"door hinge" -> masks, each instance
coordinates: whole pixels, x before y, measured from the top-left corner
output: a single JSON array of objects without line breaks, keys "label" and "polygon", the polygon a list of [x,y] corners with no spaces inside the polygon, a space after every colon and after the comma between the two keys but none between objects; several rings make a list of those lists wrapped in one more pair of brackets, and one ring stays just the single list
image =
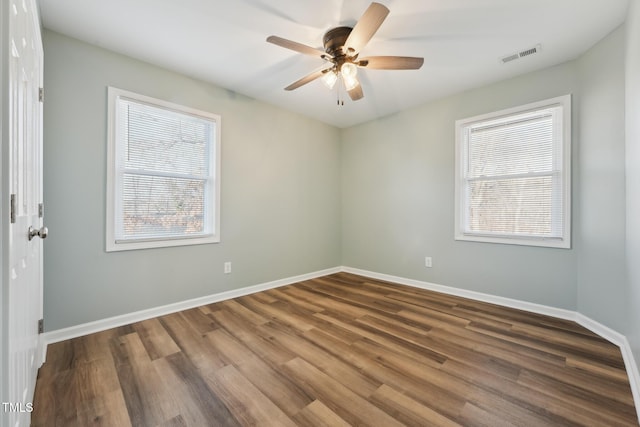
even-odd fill
[{"label": "door hinge", "polygon": [[44,88],[40,87],[39,90],[39,101],[42,102],[44,101]]},{"label": "door hinge", "polygon": [[38,214],[39,218],[42,218],[44,213],[44,208],[43,203],[39,203],[38,208]]},{"label": "door hinge", "polygon": [[15,194],[11,194],[10,199],[10,223],[15,223],[16,221],[16,196]]},{"label": "door hinge", "polygon": [[41,334],[44,332],[44,323],[43,319],[39,319],[38,322],[38,333]]}]

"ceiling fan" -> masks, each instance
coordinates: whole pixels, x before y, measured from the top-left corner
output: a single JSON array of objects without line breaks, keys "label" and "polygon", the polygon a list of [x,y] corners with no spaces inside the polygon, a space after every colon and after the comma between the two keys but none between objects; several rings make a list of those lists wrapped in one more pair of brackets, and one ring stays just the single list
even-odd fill
[{"label": "ceiling fan", "polygon": [[276,36],[269,36],[266,41],[285,48],[308,55],[318,57],[330,63],[328,67],[305,76],[285,88],[289,92],[319,78],[331,89],[337,83],[340,79],[350,98],[354,101],[361,99],[364,95],[357,74],[358,68],[362,68],[390,70],[407,70],[418,69],[423,65],[424,59],[420,57],[390,56],[371,56],[363,58],[358,58],[360,53],[379,28],[389,13],[389,9],[380,3],[372,2],[354,27],[341,26],[331,29],[325,33],[323,39],[324,51],[296,42]]}]

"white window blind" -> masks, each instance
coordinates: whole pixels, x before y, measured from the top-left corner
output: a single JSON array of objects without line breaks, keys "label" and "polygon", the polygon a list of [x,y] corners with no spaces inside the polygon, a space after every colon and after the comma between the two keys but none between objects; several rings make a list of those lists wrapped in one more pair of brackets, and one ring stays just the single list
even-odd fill
[{"label": "white window blind", "polygon": [[565,110],[570,109],[569,100],[562,98],[527,106],[504,112],[458,121],[457,162],[458,160],[456,238],[460,240],[472,240],[560,247],[568,247],[570,179],[570,135],[570,118]]},{"label": "white window blind", "polygon": [[110,158],[112,170],[109,195],[113,200],[108,209],[111,215],[112,229],[108,230],[108,244],[112,250],[218,242],[217,207],[219,183],[217,169],[219,120],[216,116],[134,94],[110,88],[110,100],[112,111]]}]

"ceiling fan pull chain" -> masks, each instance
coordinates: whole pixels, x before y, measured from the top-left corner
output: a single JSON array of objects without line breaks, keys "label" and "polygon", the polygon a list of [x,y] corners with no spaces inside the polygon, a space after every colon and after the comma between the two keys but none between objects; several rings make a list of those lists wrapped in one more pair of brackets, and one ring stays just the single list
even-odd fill
[{"label": "ceiling fan pull chain", "polygon": [[344,106],[344,100],[345,98],[348,94],[343,78],[339,78],[340,82],[338,89],[339,99],[339,106]]}]

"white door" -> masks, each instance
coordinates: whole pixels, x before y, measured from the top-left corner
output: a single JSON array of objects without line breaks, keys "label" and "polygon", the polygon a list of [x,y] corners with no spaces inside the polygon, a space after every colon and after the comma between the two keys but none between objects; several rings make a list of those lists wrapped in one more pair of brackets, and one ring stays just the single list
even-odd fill
[{"label": "white door", "polygon": [[4,298],[3,303],[6,353],[7,359],[3,395],[3,413],[6,426],[29,426],[37,371],[42,362],[41,345],[37,322],[42,318],[42,238],[46,237],[46,229],[42,227],[42,108],[40,100],[40,88],[42,84],[43,54],[36,0],[3,0],[3,12],[8,14],[8,39],[3,50],[8,60],[8,74],[3,77],[3,84],[7,91],[3,115],[8,126],[8,161],[3,163],[9,175],[2,175],[8,182],[2,186],[10,192],[2,197],[10,197],[10,219],[6,239],[3,265],[6,269],[3,273]]}]

